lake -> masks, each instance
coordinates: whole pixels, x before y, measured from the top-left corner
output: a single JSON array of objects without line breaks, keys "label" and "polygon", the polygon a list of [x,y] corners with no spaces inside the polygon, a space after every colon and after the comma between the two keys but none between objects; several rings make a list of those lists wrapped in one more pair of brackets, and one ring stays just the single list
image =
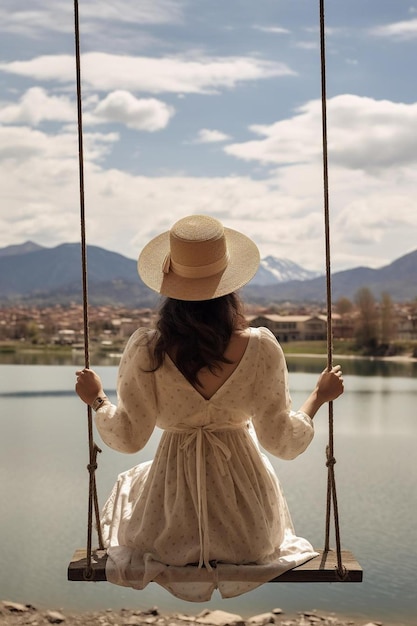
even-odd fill
[{"label": "lake", "polygon": [[[416,624],[417,611],[417,489],[416,447],[417,443],[417,364],[349,360],[343,363],[346,393],[334,404],[336,476],[343,547],[352,551],[364,569],[364,583],[346,584],[268,584],[239,598],[223,600],[217,595],[203,607],[217,608],[247,616],[280,607],[286,612],[317,609],[335,611],[390,623]],[[88,454],[86,409],[73,392],[75,365],[21,365],[1,364],[0,369],[1,435],[0,439],[1,501],[0,597],[41,607],[85,610],[128,607],[143,609],[156,605],[162,610],[196,614],[203,606],[178,600],[154,584],[140,592],[103,583],[79,583],[66,581],[67,567],[75,548],[85,546],[88,490]],[[319,549],[324,545],[326,485],[325,448],[327,440],[327,410],[324,406],[315,419],[316,435],[309,449],[295,461],[282,461],[270,457],[283,485],[297,533],[308,538]],[[103,446],[97,477],[100,503],[104,502],[119,472],[143,460],[152,458],[159,435],[157,430],[144,450],[134,456],[118,454]],[[288,358],[293,405],[300,405],[313,386],[324,361],[318,359]],[[117,368],[116,363],[97,367],[109,396],[113,399]]]}]

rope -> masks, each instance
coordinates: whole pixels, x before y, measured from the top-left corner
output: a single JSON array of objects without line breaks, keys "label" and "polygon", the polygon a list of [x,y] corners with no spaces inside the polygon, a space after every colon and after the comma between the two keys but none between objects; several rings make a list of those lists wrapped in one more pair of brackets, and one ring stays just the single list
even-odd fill
[{"label": "rope", "polygon": [[[326,70],[324,0],[319,0],[320,24],[320,46],[321,80],[322,126],[324,209],[325,234],[326,280],[327,316],[327,370],[331,372],[333,356],[332,307],[331,271],[329,201],[328,155],[327,122]],[[328,469],[325,538],[324,552],[329,552],[331,510],[333,505],[337,561],[337,573],[342,579],[346,577],[346,569],[342,564],[340,530],[335,475],[334,467],[336,462],[334,455],[334,432],[333,403],[332,400],[329,404],[328,427],[328,445],[326,449],[326,465]]]},{"label": "rope", "polygon": [[[78,0],[74,0],[75,45],[77,100],[78,128],[79,183],[80,204],[81,248],[82,276],[83,316],[84,338],[84,354],[85,368],[89,368],[90,364],[89,349],[89,331],[87,269],[86,236],[85,207],[84,178],[83,137],[82,112],[81,77],[80,42]],[[88,512],[86,558],[86,565],[84,577],[89,580],[93,578],[92,559],[92,541],[93,509],[95,514],[99,545],[100,549],[104,547],[99,520],[99,511],[95,472],[97,468],[97,453],[102,452],[95,443],[93,436],[93,423],[91,406],[87,405],[88,440],[89,448],[89,463],[87,467],[89,474]]]}]

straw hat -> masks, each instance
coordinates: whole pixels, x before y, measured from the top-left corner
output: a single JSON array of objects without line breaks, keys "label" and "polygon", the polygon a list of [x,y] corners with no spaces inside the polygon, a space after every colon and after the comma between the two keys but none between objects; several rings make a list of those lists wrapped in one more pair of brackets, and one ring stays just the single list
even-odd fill
[{"label": "straw hat", "polygon": [[258,269],[260,259],[258,248],[249,238],[237,231],[224,227],[217,219],[202,215],[193,215],[184,218],[175,223],[170,230],[152,239],[143,249],[138,260],[138,272],[144,283],[156,292],[174,299],[196,301],[212,299],[231,293],[249,282]]}]

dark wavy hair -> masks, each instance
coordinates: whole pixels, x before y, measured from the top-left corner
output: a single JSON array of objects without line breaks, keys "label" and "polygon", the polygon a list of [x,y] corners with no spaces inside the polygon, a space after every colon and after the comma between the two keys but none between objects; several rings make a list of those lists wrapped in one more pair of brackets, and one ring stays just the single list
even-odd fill
[{"label": "dark wavy hair", "polygon": [[243,311],[243,304],[235,292],[215,299],[200,301],[185,301],[168,298],[163,302],[159,310],[159,317],[156,325],[157,331],[156,339],[153,343],[153,350],[155,366],[152,371],[156,371],[163,363],[166,354],[172,357],[178,369],[191,384],[199,384],[198,373],[204,366],[214,373],[221,363],[231,363],[223,356],[234,330],[242,330],[248,326]]}]

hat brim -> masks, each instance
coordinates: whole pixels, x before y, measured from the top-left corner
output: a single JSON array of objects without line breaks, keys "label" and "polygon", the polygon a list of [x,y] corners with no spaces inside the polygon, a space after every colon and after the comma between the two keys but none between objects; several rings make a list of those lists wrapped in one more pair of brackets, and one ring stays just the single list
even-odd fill
[{"label": "hat brim", "polygon": [[140,255],[137,264],[139,276],[148,287],[162,295],[172,298],[182,300],[196,301],[212,299],[226,295],[241,288],[251,280],[259,267],[260,257],[256,244],[250,239],[241,233],[232,229],[224,228],[226,238],[229,257],[228,265],[222,272],[206,278],[184,278],[172,272],[164,273],[163,268],[164,261],[169,250],[170,240],[169,230],[156,237],[145,246]]}]

